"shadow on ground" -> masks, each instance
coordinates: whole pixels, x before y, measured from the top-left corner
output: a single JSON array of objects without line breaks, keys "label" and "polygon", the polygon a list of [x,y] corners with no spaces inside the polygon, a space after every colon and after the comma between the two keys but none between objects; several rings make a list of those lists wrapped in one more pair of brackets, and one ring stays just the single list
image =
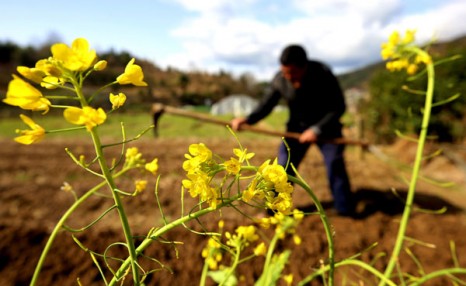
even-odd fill
[{"label": "shadow on ground", "polygon": [[[387,190],[381,190],[361,188],[356,190],[354,193],[354,197],[357,205],[354,218],[364,219],[378,212],[379,212],[392,216],[402,214],[405,207],[407,195],[408,194],[407,190],[399,190],[395,191]],[[413,204],[414,209],[419,211],[432,212],[447,214],[455,214],[466,211],[465,210],[437,196],[423,193],[416,193]],[[334,214],[333,201],[322,201],[321,203],[325,211],[330,215]],[[299,208],[305,212],[317,212],[317,207],[313,204]]]}]

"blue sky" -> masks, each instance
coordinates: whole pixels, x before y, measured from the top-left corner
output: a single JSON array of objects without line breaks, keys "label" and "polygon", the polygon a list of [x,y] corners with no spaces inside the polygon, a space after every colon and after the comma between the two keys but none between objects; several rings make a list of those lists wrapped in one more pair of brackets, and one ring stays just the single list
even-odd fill
[{"label": "blue sky", "polygon": [[11,41],[22,46],[29,45],[39,46],[59,41],[69,44],[77,37],[83,37],[89,40],[91,47],[98,51],[127,51],[136,56],[153,62],[163,68],[170,66],[186,70],[227,71],[237,75],[250,72],[256,79],[265,80],[270,79],[278,66],[277,58],[282,48],[289,43],[300,43],[307,49],[309,56],[326,62],[337,74],[380,61],[379,46],[393,30],[418,29],[418,42],[426,42],[433,38],[440,41],[452,39],[466,34],[465,18],[466,14],[466,1],[462,0],[290,0],[136,0],[132,1],[110,0],[84,0],[71,2],[55,1],[16,0],[1,2],[0,7],[2,11],[0,41]]}]

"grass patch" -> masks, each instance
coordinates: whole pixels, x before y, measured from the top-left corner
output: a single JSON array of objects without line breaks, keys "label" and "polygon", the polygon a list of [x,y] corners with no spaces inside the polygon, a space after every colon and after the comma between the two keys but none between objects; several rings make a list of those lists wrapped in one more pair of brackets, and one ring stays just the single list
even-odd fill
[{"label": "grass patch", "polygon": [[[159,137],[165,138],[184,137],[198,137],[202,138],[231,136],[227,128],[220,125],[208,123],[188,118],[168,114],[164,114],[159,118],[158,125],[158,131]],[[121,138],[121,122],[124,122],[127,138],[131,138],[139,134],[153,124],[151,115],[147,113],[116,113],[110,115],[104,125],[99,126],[99,133],[105,138],[117,140]],[[44,116],[37,113],[29,115],[34,121],[48,130],[61,129],[75,127],[65,121],[62,115]],[[16,129],[29,129],[18,117],[14,118],[3,118],[0,121],[0,138],[12,139],[17,136],[15,132]],[[259,123],[261,127],[283,131],[288,115],[287,111],[281,111],[270,114],[265,120]],[[86,136],[86,130],[78,130],[80,131],[53,133],[47,134],[47,138],[78,138],[82,136]],[[244,132],[241,137],[255,137],[258,135],[250,132]],[[142,136],[148,138],[153,138],[153,131],[151,130]],[[231,120],[234,117],[230,116],[216,116],[227,121]]]}]

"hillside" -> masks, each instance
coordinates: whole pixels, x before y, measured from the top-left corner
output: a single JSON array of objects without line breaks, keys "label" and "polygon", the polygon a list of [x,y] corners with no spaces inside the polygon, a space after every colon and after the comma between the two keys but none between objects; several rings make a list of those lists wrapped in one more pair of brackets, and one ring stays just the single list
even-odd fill
[{"label": "hillside", "polygon": [[[367,66],[360,69],[339,75],[338,78],[342,86],[342,88],[346,90],[352,88],[361,88],[366,89],[369,81],[371,80],[371,76],[385,67],[384,63],[381,61]],[[443,57],[448,55],[459,54],[465,55],[466,45],[466,35],[450,41],[438,43],[432,45],[429,49],[431,53],[434,57]]]},{"label": "hillside", "polygon": [[[123,91],[131,96],[134,104],[144,104],[156,100],[168,104],[178,105],[182,104],[201,105],[212,103],[228,95],[241,93],[250,95],[254,97],[260,97],[263,93],[267,83],[256,81],[251,74],[245,73],[237,78],[228,72],[220,70],[216,73],[209,73],[202,71],[185,71],[170,67],[163,69],[151,62],[136,58],[137,63],[142,66],[145,74],[145,79],[150,86],[144,90],[125,87]],[[5,94],[8,83],[11,79],[11,74],[16,73],[16,67],[22,65],[32,67],[36,61],[49,56],[49,47],[22,47],[10,42],[4,43],[0,42],[0,94]],[[122,73],[126,64],[133,56],[127,52],[117,53],[111,51],[99,55],[100,59],[108,60],[108,68],[102,72],[94,73],[90,79],[93,84],[99,87],[113,80]],[[368,85],[373,75],[384,69],[384,63],[380,61],[360,69],[347,73],[338,76],[344,90],[355,89],[368,90]],[[431,51],[434,56],[443,56],[457,53],[465,55],[466,43],[466,35],[451,41],[432,45]],[[0,108],[7,108],[2,102]]]}]

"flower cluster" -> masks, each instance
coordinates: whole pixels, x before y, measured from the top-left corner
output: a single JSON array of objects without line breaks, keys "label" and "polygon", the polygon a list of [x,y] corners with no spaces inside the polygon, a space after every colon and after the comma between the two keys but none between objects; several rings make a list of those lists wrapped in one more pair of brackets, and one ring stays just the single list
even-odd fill
[{"label": "flower cluster", "polygon": [[386,63],[386,68],[391,71],[397,71],[401,70],[406,69],[407,73],[411,75],[417,72],[420,64],[428,64],[432,62],[431,58],[428,54],[420,55],[414,51],[413,47],[414,47],[415,34],[415,30],[407,30],[403,38],[400,35],[397,31],[393,32],[390,36],[388,42],[382,44],[381,57],[382,55],[383,60],[391,60]]},{"label": "flower cluster", "polygon": [[[40,60],[32,67],[19,66],[16,71],[22,76],[14,75],[8,86],[6,97],[3,102],[10,105],[17,106],[24,110],[41,111],[45,115],[52,107],[65,108],[63,115],[66,120],[72,124],[83,126],[89,131],[105,122],[108,114],[101,108],[90,107],[92,96],[86,97],[82,91],[82,84],[85,78],[95,71],[100,71],[106,68],[107,62],[103,60],[98,60],[95,50],[91,50],[86,39],[77,37],[70,46],[63,43],[58,43],[51,46],[51,56]],[[108,85],[117,84],[123,85],[130,84],[138,86],[147,86],[143,79],[144,75],[140,66],[134,64],[135,59],[131,59],[127,65],[123,74],[119,75],[114,82]],[[24,144],[30,144],[38,142],[43,138],[47,131],[28,117],[21,115],[21,119],[32,129],[28,130],[16,130],[20,135],[15,141]],[[60,89],[73,90],[76,96],[50,96],[42,92],[33,85],[37,85],[47,90]],[[109,100],[112,104],[112,109],[117,109],[125,103],[126,97],[122,92],[117,95],[110,93]],[[53,99],[78,99],[81,106],[59,106],[52,103]]]},{"label": "flower cluster", "polygon": [[278,212],[273,217],[269,217],[263,218],[259,220],[259,225],[264,228],[268,228],[272,225],[276,225],[275,232],[279,239],[284,239],[288,233],[293,236],[293,240],[296,245],[301,244],[301,239],[296,233],[297,227],[304,217],[304,213],[297,209],[293,209],[292,216],[288,216]]},{"label": "flower cluster", "polygon": [[256,176],[249,185],[247,189],[243,191],[242,197],[243,201],[248,202],[253,199],[265,199],[267,207],[273,210],[275,210],[284,214],[289,214],[292,208],[292,193],[294,189],[290,182],[288,181],[288,177],[284,167],[278,164],[276,158],[271,164],[269,159],[261,165],[258,170]]},{"label": "flower cluster", "polygon": [[200,200],[203,202],[207,202],[212,208],[216,208],[219,200],[219,192],[217,187],[211,185],[212,173],[217,165],[217,164],[212,158],[212,151],[202,143],[198,144],[191,144],[189,147],[189,154],[185,154],[186,161],[183,164],[183,168],[187,173],[188,179],[183,180],[182,183],[185,188],[189,190],[190,195],[194,198],[199,196]]},{"label": "flower cluster", "polygon": [[[225,232],[226,243],[222,245],[221,236],[216,236],[210,237],[202,252],[202,256],[210,269],[214,270],[219,268],[219,264],[223,258],[223,253],[229,249],[229,253],[239,256],[244,249],[250,245],[250,244],[259,240],[259,236],[257,235],[255,226],[250,225],[248,226],[240,226],[236,228],[235,233]],[[264,256],[267,250],[264,242],[260,242],[253,250],[255,256]],[[223,230],[223,221],[219,221],[220,230]]]}]

